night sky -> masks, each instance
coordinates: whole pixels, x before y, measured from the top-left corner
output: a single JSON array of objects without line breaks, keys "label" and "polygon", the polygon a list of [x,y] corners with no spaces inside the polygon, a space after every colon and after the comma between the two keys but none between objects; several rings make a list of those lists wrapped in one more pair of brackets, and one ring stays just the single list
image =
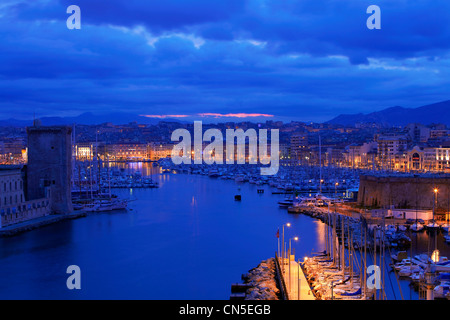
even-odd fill
[{"label": "night sky", "polygon": [[[449,99],[450,77],[450,0],[387,1],[343,0],[166,0],[162,1],[144,0],[0,0],[0,118],[30,119],[34,116],[76,116],[85,112],[101,113],[126,112],[158,118],[175,117],[188,120],[205,118],[221,120],[227,118],[276,120],[326,121],[342,113],[366,113],[394,106],[414,107]],[[381,30],[370,30],[366,27],[367,7],[373,3],[381,8]],[[68,5],[78,5],[81,9],[81,30],[69,30],[66,26]]]}]

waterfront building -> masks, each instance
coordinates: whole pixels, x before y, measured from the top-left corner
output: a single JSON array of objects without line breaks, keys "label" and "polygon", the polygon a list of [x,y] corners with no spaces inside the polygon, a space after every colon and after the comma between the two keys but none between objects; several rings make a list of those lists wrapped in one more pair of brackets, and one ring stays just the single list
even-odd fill
[{"label": "waterfront building", "polygon": [[132,161],[141,161],[150,159],[149,151],[149,147],[146,143],[130,142],[123,142],[121,143],[110,144],[106,146],[107,152],[110,160],[114,160],[125,161],[127,160]]},{"label": "waterfront building", "polygon": [[440,148],[435,148],[436,152],[436,165],[435,167],[437,171],[439,171],[450,172],[450,147],[438,147]]},{"label": "waterfront building", "polygon": [[412,142],[416,143],[423,142],[427,142],[430,137],[431,129],[423,125],[417,123],[413,123],[406,126],[406,130],[408,131],[408,134]]},{"label": "waterfront building", "polygon": [[395,161],[396,155],[403,154],[407,150],[408,144],[408,140],[406,136],[402,135],[385,135],[378,137],[377,141],[378,149],[378,158],[379,164],[382,169],[392,170],[395,166]]},{"label": "waterfront building", "polygon": [[27,154],[26,141],[22,138],[11,138],[9,139],[5,139],[0,142],[0,162],[4,164],[21,164],[26,163],[27,159]]},{"label": "waterfront building", "polygon": [[79,161],[92,161],[94,156],[95,151],[95,147],[94,143],[90,142],[81,142],[76,144],[74,150],[75,154],[74,155],[76,160]]},{"label": "waterfront building", "polygon": [[345,162],[348,167],[357,168],[371,168],[374,163],[378,145],[377,142],[369,142],[361,144],[353,144],[347,147],[347,149],[344,155]]},{"label": "waterfront building", "polygon": [[27,200],[25,196],[26,167],[15,165],[2,165],[0,168],[0,228],[20,222],[45,216],[51,214],[50,195],[50,189],[47,188],[43,198],[31,200]]},{"label": "waterfront building", "polygon": [[[395,167],[398,171],[413,172],[450,172],[450,147],[437,147],[419,146],[417,145],[405,152],[403,157],[397,157]],[[399,163],[399,158],[403,162]]]},{"label": "waterfront building", "polygon": [[281,143],[280,142],[279,147],[280,160],[290,160],[290,145],[285,143]]},{"label": "waterfront building", "polygon": [[150,143],[148,149],[149,147],[149,157],[152,161],[156,161],[164,158],[171,157],[172,150],[173,148],[173,144],[161,143]]},{"label": "waterfront building", "polygon": [[301,164],[305,163],[305,159],[307,164],[308,163],[309,157],[309,149],[308,134],[306,133],[295,133],[291,135],[290,142],[290,155],[292,160],[297,161]]}]

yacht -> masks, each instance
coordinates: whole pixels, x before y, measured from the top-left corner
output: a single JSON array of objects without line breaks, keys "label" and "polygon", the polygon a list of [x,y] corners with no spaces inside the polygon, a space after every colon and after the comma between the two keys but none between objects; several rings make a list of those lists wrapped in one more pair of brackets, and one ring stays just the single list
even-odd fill
[{"label": "yacht", "polygon": [[401,277],[408,277],[412,275],[414,273],[418,273],[422,271],[423,271],[421,267],[417,265],[412,264],[412,265],[403,266],[398,272],[398,275]]},{"label": "yacht", "polygon": [[217,169],[213,169],[209,171],[209,174],[208,172],[209,177],[213,177],[215,178],[220,176],[220,174]]},{"label": "yacht", "polygon": [[434,288],[434,297],[439,299],[443,299],[447,297],[446,296],[450,291],[450,282],[446,281],[444,281]]},{"label": "yacht", "polygon": [[415,222],[417,223],[412,224],[410,228],[411,231],[418,232],[424,229],[424,226],[419,222]]},{"label": "yacht", "polygon": [[87,211],[88,212],[100,212],[118,210],[122,210],[127,208],[128,203],[124,200],[113,199],[111,200],[96,200],[92,202],[85,205],[84,204],[83,210]]},{"label": "yacht", "polygon": [[430,220],[432,221],[428,221],[430,222],[426,225],[427,229],[435,229],[440,227],[434,220]]},{"label": "yacht", "polygon": [[294,201],[292,200],[294,199],[286,198],[284,200],[278,201],[279,206],[282,207],[287,207],[292,206]]},{"label": "yacht", "polygon": [[400,262],[395,263],[393,267],[396,271],[400,271],[402,269],[406,267],[408,267],[412,265],[412,263],[411,259],[407,258],[405,259],[404,259]]}]

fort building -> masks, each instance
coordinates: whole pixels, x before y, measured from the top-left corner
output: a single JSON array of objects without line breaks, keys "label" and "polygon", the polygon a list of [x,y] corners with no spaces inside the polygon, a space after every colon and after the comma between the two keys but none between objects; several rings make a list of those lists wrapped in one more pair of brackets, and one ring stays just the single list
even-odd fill
[{"label": "fort building", "polygon": [[72,151],[72,128],[67,126],[43,126],[35,125],[27,128],[28,140],[28,162],[26,175],[27,179],[27,197],[29,200],[38,199],[44,197],[46,193],[46,189],[50,189],[51,205],[51,213],[62,214],[72,213],[73,209],[71,198]]},{"label": "fort building", "polygon": [[436,214],[444,214],[448,212],[450,208],[450,175],[444,175],[440,176],[436,175],[393,175],[360,175],[360,184],[358,194],[358,204],[362,206],[377,208],[386,208],[390,207],[408,209],[431,210],[435,209]]},{"label": "fort building", "polygon": [[52,214],[67,214],[73,211],[71,196],[72,146],[71,127],[43,127],[36,124],[32,127],[27,128],[28,136],[28,165],[0,165],[0,228]]}]

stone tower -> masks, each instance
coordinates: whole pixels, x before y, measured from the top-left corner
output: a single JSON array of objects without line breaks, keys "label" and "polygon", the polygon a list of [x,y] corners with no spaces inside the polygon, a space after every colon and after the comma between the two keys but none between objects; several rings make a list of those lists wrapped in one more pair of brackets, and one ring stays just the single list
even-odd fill
[{"label": "stone tower", "polygon": [[50,189],[50,195],[51,209],[52,213],[65,214],[72,212],[73,208],[71,198],[72,151],[72,128],[67,126],[40,126],[38,122],[35,122],[34,127],[27,127],[28,139],[27,191],[27,198],[30,200],[42,198],[46,196],[46,190]]}]

